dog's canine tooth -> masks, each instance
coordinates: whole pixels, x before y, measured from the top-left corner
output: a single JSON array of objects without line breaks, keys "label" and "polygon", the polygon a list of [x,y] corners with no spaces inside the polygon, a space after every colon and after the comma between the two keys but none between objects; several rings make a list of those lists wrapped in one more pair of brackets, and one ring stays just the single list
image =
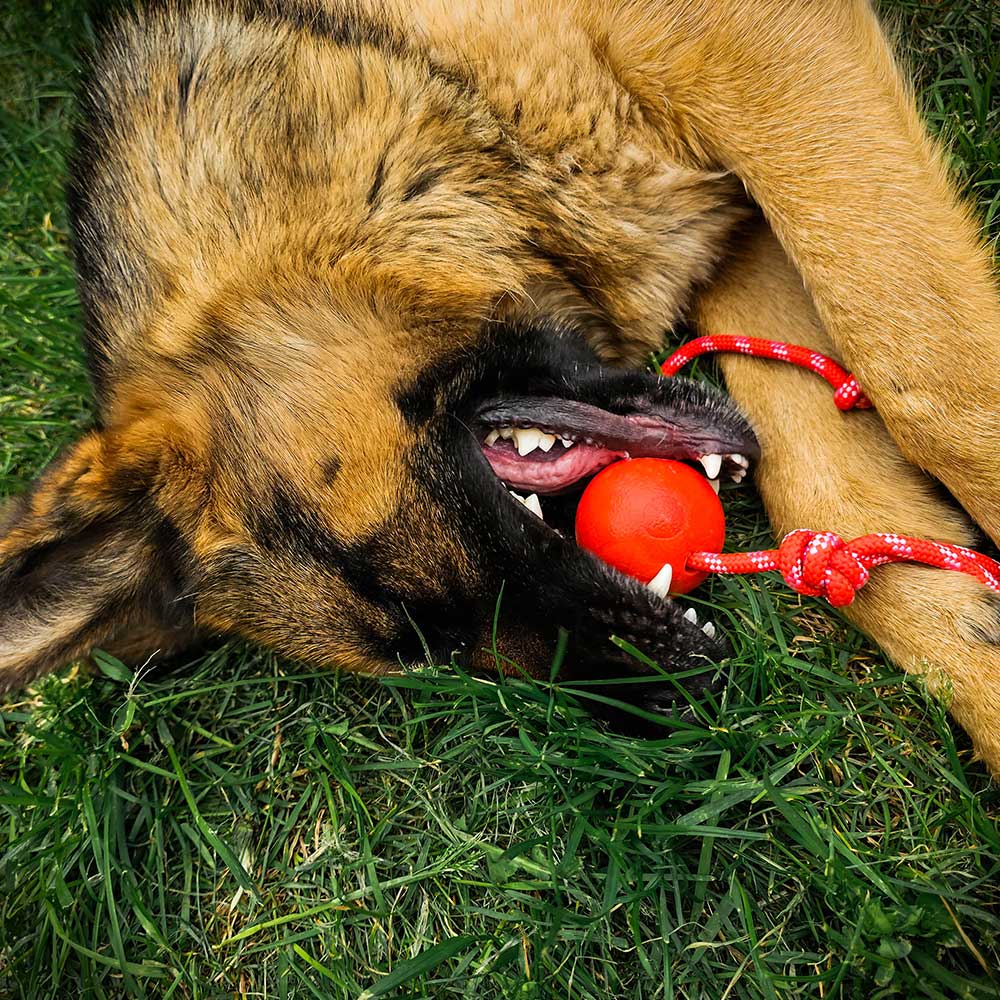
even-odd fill
[{"label": "dog's canine tooth", "polygon": [[711,486],[716,494],[718,495],[720,491],[720,481],[717,479],[709,479],[708,481]]},{"label": "dog's canine tooth", "polygon": [[694,608],[688,608],[683,615],[684,618],[693,624],[697,624],[697,614]]},{"label": "dog's canine tooth", "polygon": [[668,593],[672,580],[673,569],[671,563],[665,563],[653,578],[647,584],[648,588],[661,597],[666,597]]},{"label": "dog's canine tooth", "polygon": [[714,638],[716,634],[716,629],[713,622],[707,621],[702,628],[703,633],[709,638]]},{"label": "dog's canine tooth", "polygon": [[507,489],[511,496],[534,514],[544,521],[539,499],[536,493],[531,494],[526,497],[520,495],[511,489]]},{"label": "dog's canine tooth", "polygon": [[716,479],[719,477],[722,465],[722,458],[721,454],[708,454],[700,457],[700,461],[705,471],[705,475],[710,479]]},{"label": "dog's canine tooth", "polygon": [[513,438],[515,446],[520,456],[525,456],[538,447],[542,432],[535,428],[515,428],[513,431]]},{"label": "dog's canine tooth", "polygon": [[543,452],[549,452],[554,445],[556,440],[555,436],[541,431],[537,447],[538,446]]},{"label": "dog's canine tooth", "polygon": [[497,440],[500,436],[499,430],[494,429],[489,432],[485,439],[485,445],[489,447],[493,445]]}]

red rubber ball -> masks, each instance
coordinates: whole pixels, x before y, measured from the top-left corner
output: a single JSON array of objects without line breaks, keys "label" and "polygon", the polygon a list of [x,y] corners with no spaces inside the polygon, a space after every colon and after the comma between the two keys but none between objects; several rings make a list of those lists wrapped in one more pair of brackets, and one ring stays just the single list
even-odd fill
[{"label": "red rubber ball", "polygon": [[706,478],[689,466],[680,462],[649,458],[620,461],[601,471],[584,490],[576,515],[575,533],[578,544],[617,569],[647,584],[668,561],[674,569],[670,592],[680,594],[693,590],[707,577],[707,573],[690,571],[685,568],[689,554],[696,551],[721,552],[725,535],[724,513],[718,497]]}]

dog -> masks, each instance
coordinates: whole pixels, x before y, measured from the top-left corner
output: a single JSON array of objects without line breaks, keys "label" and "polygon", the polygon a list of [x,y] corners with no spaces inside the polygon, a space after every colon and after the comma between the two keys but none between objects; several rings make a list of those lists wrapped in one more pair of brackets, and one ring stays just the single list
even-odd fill
[{"label": "dog", "polygon": [[[688,460],[725,481],[751,465],[776,532],[805,525],[855,535],[884,529],[966,544],[1000,536],[999,304],[989,258],[923,126],[872,10],[863,1],[705,0],[413,0],[169,0],[117,19],[102,37],[84,85],[68,195],[87,356],[97,404],[96,427],[56,459],[0,520],[0,688],[20,686],[100,645],[126,658],[180,652],[209,635],[239,635],[301,660],[379,674],[425,658],[547,676],[558,646],[564,676],[614,678],[643,668],[609,638],[623,637],[698,694],[713,684],[726,639],[675,601],[617,573],[575,545],[571,525],[580,487],[601,467],[627,454]],[[883,568],[846,613],[903,667],[926,674],[995,774],[1000,771],[1000,616],[994,597],[969,577],[909,566]],[[785,366],[739,357],[721,362],[731,397],[683,379],[664,380],[641,369],[680,320],[700,331],[778,337],[837,355],[853,369],[878,412],[837,415],[822,382]],[[670,710],[674,683],[622,686],[646,709]]]}]

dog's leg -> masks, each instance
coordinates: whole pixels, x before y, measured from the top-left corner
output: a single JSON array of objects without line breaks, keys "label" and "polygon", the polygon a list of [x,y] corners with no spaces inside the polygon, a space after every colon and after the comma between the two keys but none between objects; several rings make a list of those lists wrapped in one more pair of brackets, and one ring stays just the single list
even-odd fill
[{"label": "dog's leg", "polygon": [[[843,414],[835,408],[829,386],[814,374],[782,363],[726,355],[722,360],[729,390],[750,418],[763,448],[757,481],[777,535],[799,527],[834,530],[847,538],[874,531],[891,531],[965,544],[975,544],[975,529],[962,512],[939,497],[931,481],[905,460],[876,413],[859,411]],[[1000,773],[1000,603],[994,594],[967,575],[903,564],[878,568],[845,614],[880,644],[895,661],[907,670],[926,671],[931,688],[950,696],[953,715],[971,734],[977,750],[995,774]],[[695,304],[694,317],[701,333],[737,333],[786,340],[831,353],[833,347],[794,268],[767,227],[762,225]]]},{"label": "dog's leg", "polygon": [[879,411],[906,458],[940,479],[995,541],[1000,542],[1000,477],[995,473],[1000,446],[1000,305],[987,255],[970,214],[959,205],[942,162],[925,131],[870,6],[860,0],[819,0],[809,3],[763,0],[722,4],[709,0],[656,4],[625,0],[613,10],[587,8],[594,30],[619,78],[639,97],[649,120],[683,157],[735,171],[764,212],[809,289],[825,328]]}]

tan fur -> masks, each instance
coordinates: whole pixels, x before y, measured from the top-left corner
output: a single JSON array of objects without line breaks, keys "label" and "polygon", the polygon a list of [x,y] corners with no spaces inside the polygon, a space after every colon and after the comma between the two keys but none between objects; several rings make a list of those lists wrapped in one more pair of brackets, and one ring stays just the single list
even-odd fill
[{"label": "tan fur", "polygon": [[[935,494],[931,480],[905,461],[876,412],[840,414],[833,409],[828,385],[808,372],[766,361],[732,356],[722,361],[729,390],[742,404],[760,436],[763,455],[756,478],[777,536],[798,527],[819,525],[849,538],[876,531],[889,531],[975,546],[978,536],[968,517]],[[877,571],[844,614],[876,640],[902,668],[927,675],[929,686],[945,696],[956,719],[976,738],[977,752],[995,769],[1000,757],[1000,603],[993,593],[968,576],[912,566],[890,566]],[[762,226],[730,263],[725,274],[699,299],[694,316],[705,332],[737,330],[749,336],[770,336],[779,329],[782,337],[829,354],[834,349],[799,278],[769,229]]]},{"label": "tan fur", "polygon": [[[870,9],[859,0],[749,1],[418,0],[393,6],[366,0],[357,10],[414,46],[333,45],[306,26],[338,4],[300,0],[301,26],[249,25],[214,3],[191,3],[204,56],[183,100],[169,58],[171,19],[153,13],[129,27],[136,50],[151,51],[147,101],[123,99],[110,174],[129,179],[119,218],[122,288],[89,304],[108,344],[100,431],[40,485],[0,548],[0,561],[60,535],[52,520],[67,502],[86,517],[111,516],[120,499],[119,472],[140,466],[154,503],[208,569],[193,602],[192,632],[237,632],[304,659],[375,671],[394,667],[353,640],[352,624],[383,614],[342,580],[273,552],[261,573],[215,579],[211,569],[238,554],[240,572],[262,556],[247,500],[280,480],[307,502],[314,529],[356,542],[402,510],[413,516],[414,536],[385,558],[408,572],[407,596],[443,595],[440,566],[472,581],[481,570],[435,526],[445,514],[414,492],[400,459],[420,441],[393,401],[393,393],[450,351],[474,344],[488,322],[557,320],[580,327],[605,361],[636,366],[660,344],[664,329],[689,312],[700,329],[777,337],[829,349],[853,368],[879,413],[838,415],[823,382],[780,366],[737,359],[724,363],[730,389],[753,420],[765,451],[758,482],[777,531],[802,525],[850,534],[889,529],[968,543],[976,537],[968,516],[940,500],[919,468],[942,480],[981,527],[1000,543],[999,427],[995,372],[1000,361],[1000,302],[976,225],[958,201]],[[992,769],[1000,774],[1000,667],[997,605],[979,585],[950,573],[887,567],[848,613],[900,663],[953,692],[953,710]],[[60,623],[66,639],[43,665],[102,638],[88,633],[75,641],[72,607]],[[157,631],[139,609],[113,633],[118,642]],[[319,605],[336,610],[325,632],[288,628],[278,611],[308,625]],[[514,632],[503,649],[540,660],[541,639]],[[174,648],[190,626],[163,628],[161,645]],[[767,221],[753,226],[747,191]],[[133,68],[122,59],[122,92]]]},{"label": "tan fur", "polygon": [[864,4],[831,1],[806,5],[772,3],[729,5],[723,14],[717,4],[685,4],[683,18],[696,19],[701,29],[694,38],[672,14],[638,3],[630,6],[632,22],[609,28],[623,60],[640,63],[699,148],[699,161],[733,169],[761,207],[810,291],[820,317],[841,354],[876,402],[879,412],[908,459],[943,481],[993,539],[1000,542],[1000,489],[992,462],[1000,443],[994,362],[1000,349],[1000,306],[988,256],[968,210],[958,205],[939,154],[926,135],[871,10]]}]

